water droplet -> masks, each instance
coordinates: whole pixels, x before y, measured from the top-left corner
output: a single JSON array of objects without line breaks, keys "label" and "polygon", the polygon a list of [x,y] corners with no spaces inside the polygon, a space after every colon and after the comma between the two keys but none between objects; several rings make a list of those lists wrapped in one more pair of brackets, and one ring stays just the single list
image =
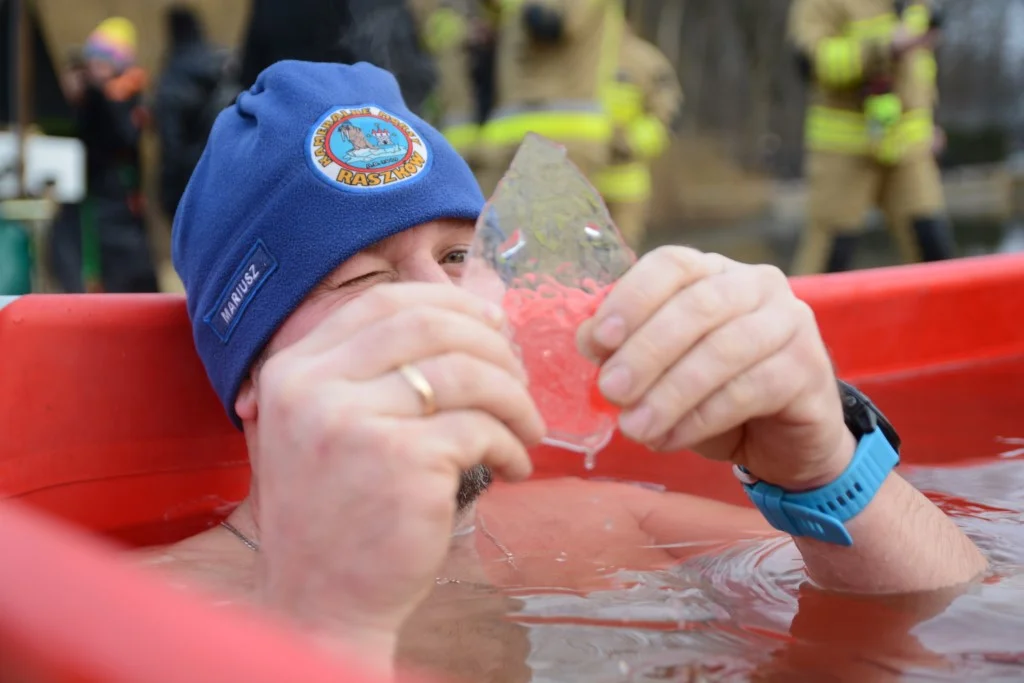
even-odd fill
[{"label": "water droplet", "polygon": [[596,450],[588,450],[585,452],[584,465],[585,470],[590,471],[594,470],[596,466],[596,458],[597,454]]},{"label": "water droplet", "polygon": [[435,577],[435,585],[444,585],[459,584],[462,582],[457,579],[442,577]]}]

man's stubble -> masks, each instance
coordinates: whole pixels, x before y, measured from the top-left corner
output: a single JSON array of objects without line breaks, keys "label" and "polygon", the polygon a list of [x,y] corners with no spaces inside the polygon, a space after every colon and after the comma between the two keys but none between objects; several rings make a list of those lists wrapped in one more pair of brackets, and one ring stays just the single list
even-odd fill
[{"label": "man's stubble", "polygon": [[460,513],[479,498],[492,482],[493,478],[491,470],[483,465],[477,465],[461,473],[459,489],[457,493],[457,508]]}]

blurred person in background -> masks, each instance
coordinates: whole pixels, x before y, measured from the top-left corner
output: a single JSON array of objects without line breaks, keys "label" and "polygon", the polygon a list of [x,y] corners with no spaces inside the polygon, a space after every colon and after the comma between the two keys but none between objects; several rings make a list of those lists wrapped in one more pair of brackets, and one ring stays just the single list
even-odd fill
[{"label": "blurred person in background", "polygon": [[431,94],[436,91],[438,76],[435,61],[423,45],[413,14],[406,0],[346,0],[349,14],[348,31],[343,39],[354,56],[354,62],[364,61],[389,71],[398,81],[404,98],[411,109],[421,116],[424,112]]},{"label": "blurred person in background", "polygon": [[494,105],[496,94],[497,37],[500,26],[500,0],[480,0],[477,4],[479,14],[472,26],[470,46],[472,79],[476,101],[477,122],[482,126],[489,117]]},{"label": "blurred person in background", "polygon": [[342,37],[346,32],[349,19],[346,0],[253,0],[242,48],[239,78],[243,88],[249,88],[264,69],[277,61],[292,59],[345,63],[351,62],[353,57],[343,44]]},{"label": "blurred person in background", "polygon": [[432,117],[441,132],[464,158],[470,159],[479,133],[479,122],[477,118],[477,99],[473,81],[471,43],[476,3],[471,0],[410,0],[409,5],[415,17],[422,42],[435,61],[438,74],[437,88],[433,98],[435,111]]},{"label": "blurred person in background", "polygon": [[606,103],[615,125],[610,164],[597,174],[595,185],[602,195],[615,223],[626,240],[635,251],[641,249],[644,241],[649,204],[652,192],[651,163],[665,152],[671,141],[671,134],[682,108],[683,95],[676,72],[666,56],[654,45],[642,38],[627,26],[623,37],[616,76],[606,94]]},{"label": "blurred person in background", "polygon": [[955,246],[945,214],[942,184],[935,153],[940,138],[933,121],[933,109],[937,101],[936,64],[933,50],[942,22],[932,1],[920,0],[894,3],[890,0],[795,0],[790,11],[789,36],[798,51],[801,69],[813,89],[805,127],[806,175],[809,187],[808,218],[792,269],[794,275],[850,270],[869,209],[880,206],[903,262],[942,260],[955,257]]},{"label": "blurred person in background", "polygon": [[112,17],[102,22],[89,36],[81,51],[62,76],[63,93],[74,110],[78,136],[86,147],[87,190],[85,200],[78,207],[66,207],[56,221],[52,243],[53,272],[64,290],[71,292],[156,292],[158,288],[145,222],[145,209],[141,185],[140,140],[148,115],[142,100],[148,76],[135,62],[136,30],[132,22],[120,17]]},{"label": "blurred person in background", "polygon": [[527,133],[534,132],[564,145],[570,158],[592,182],[609,161],[613,136],[613,123],[602,98],[613,83],[626,19],[621,0],[515,0],[501,3],[497,43],[496,94],[494,107],[481,131],[478,149],[478,178],[485,194],[492,193]]},{"label": "blurred person in background", "polygon": [[168,9],[165,18],[169,49],[154,99],[154,112],[160,140],[160,189],[161,209],[172,219],[190,177],[201,155],[214,120],[222,107],[217,96],[218,89],[227,77],[228,53],[207,41],[202,23],[193,9],[183,5],[176,5]]},{"label": "blurred person in background", "polygon": [[391,72],[398,80],[404,96],[414,112],[421,113],[437,81],[433,60],[422,48],[412,11],[405,0],[253,0],[250,16],[243,44],[239,78],[242,89],[248,89],[264,69],[281,60],[295,60],[351,64],[366,61]]}]

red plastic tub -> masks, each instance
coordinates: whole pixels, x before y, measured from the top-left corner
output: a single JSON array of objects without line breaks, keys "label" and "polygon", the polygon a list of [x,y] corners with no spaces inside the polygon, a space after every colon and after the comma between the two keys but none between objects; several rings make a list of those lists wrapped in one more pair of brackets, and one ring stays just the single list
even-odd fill
[{"label": "red plastic tub", "polygon": [[[198,681],[367,680],[329,660],[290,633],[254,615],[208,608],[117,562],[113,541],[132,545],[170,542],[205,529],[245,495],[249,479],[244,443],[223,414],[193,349],[183,299],[176,296],[104,296],[26,296],[0,307],[0,496],[9,501],[0,505],[0,680],[14,680],[15,661],[32,681]],[[943,263],[800,279],[793,286],[813,306],[841,376],[858,384],[884,409],[903,434],[905,461],[944,465],[996,454],[993,435],[1012,433],[1022,421],[1009,407],[1024,393],[1024,256],[995,256]],[[578,455],[543,449],[535,453],[537,476],[595,476],[654,482],[672,489],[745,505],[746,500],[727,467],[691,456],[669,457],[649,454],[617,437],[588,473]]]}]

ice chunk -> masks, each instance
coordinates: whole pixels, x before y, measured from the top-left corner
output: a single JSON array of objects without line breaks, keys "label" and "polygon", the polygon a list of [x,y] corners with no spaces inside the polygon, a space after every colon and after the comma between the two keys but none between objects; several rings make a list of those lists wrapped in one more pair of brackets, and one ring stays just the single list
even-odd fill
[{"label": "ice chunk", "polygon": [[598,367],[577,352],[575,338],[577,327],[594,313],[609,288],[635,261],[635,256],[624,243],[598,192],[567,158],[564,148],[531,133],[522,144],[510,167],[481,214],[462,283],[468,289],[502,305],[508,314],[513,338],[529,375],[531,393],[548,425],[547,443],[587,454],[587,467],[593,467],[593,456],[613,435],[618,410],[603,399],[597,388]]}]

